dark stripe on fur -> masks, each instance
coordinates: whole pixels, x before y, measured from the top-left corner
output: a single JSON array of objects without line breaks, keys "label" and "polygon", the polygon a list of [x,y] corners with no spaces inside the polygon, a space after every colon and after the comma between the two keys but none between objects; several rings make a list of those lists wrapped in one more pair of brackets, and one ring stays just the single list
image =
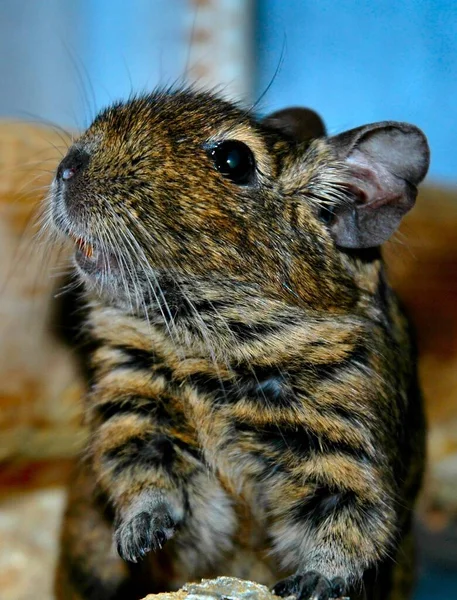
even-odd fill
[{"label": "dark stripe on fur", "polygon": [[202,455],[199,449],[184,442],[176,437],[171,438],[164,434],[156,432],[142,437],[138,436],[133,437],[119,446],[105,453],[104,460],[117,463],[114,470],[118,474],[132,466],[140,465],[144,467],[161,468],[169,472],[173,467],[177,448],[183,452],[188,454],[199,461],[202,461]]},{"label": "dark stripe on fur", "polygon": [[325,382],[325,380],[332,379],[336,376],[340,375],[344,376],[344,372],[348,369],[353,368],[360,368],[360,365],[364,366],[368,364],[368,358],[369,354],[366,345],[362,344],[356,344],[352,350],[347,354],[345,358],[339,361],[333,361],[325,363],[303,363],[296,375],[300,375],[306,372],[306,377],[310,377],[319,382]]},{"label": "dark stripe on fur", "polygon": [[173,444],[169,437],[162,434],[154,434],[143,437],[137,436],[131,438],[120,446],[109,451],[103,456],[106,461],[115,463],[114,471],[118,475],[130,467],[161,468],[167,471],[171,471],[175,458],[175,449]]},{"label": "dark stripe on fur", "polygon": [[260,338],[278,330],[281,326],[281,324],[272,325],[274,324],[254,323],[246,323],[230,320],[227,323],[227,327],[236,339],[237,342],[245,343],[251,341],[256,338]]},{"label": "dark stripe on fur", "polygon": [[260,429],[241,421],[235,421],[234,428],[237,433],[255,442],[280,456],[289,451],[293,453],[295,458],[301,461],[307,458],[311,453],[318,454],[340,454],[365,463],[371,463],[372,459],[362,447],[356,447],[342,441],[336,442],[320,436],[313,432],[302,427],[293,428],[293,427],[265,423]]},{"label": "dark stripe on fur", "polygon": [[356,494],[351,490],[337,491],[326,486],[316,486],[314,492],[305,498],[290,510],[295,523],[301,523],[304,521],[312,522],[314,526],[318,527],[331,515],[339,512],[343,510],[356,511],[358,500]]},{"label": "dark stripe on fur", "polygon": [[120,415],[133,414],[142,416],[146,416],[150,415],[154,417],[154,421],[161,424],[169,424],[174,421],[167,410],[165,405],[162,400],[152,399],[137,398],[133,397],[121,398],[99,404],[95,408],[96,415],[104,422],[112,418]]},{"label": "dark stripe on fur", "polygon": [[153,370],[155,375],[164,377],[169,381],[172,377],[172,371],[167,367],[163,363],[154,352],[148,351],[125,345],[117,345],[112,348],[121,351],[124,356],[122,360],[118,363],[117,367],[130,367],[137,369],[151,371]]}]

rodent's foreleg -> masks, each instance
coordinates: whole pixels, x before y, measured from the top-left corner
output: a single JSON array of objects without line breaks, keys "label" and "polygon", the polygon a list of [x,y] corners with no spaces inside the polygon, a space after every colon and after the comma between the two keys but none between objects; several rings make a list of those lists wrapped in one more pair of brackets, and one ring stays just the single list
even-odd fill
[{"label": "rodent's foreleg", "polygon": [[136,562],[151,550],[159,549],[171,537],[184,521],[188,503],[186,488],[191,478],[203,468],[197,457],[198,452],[186,439],[186,435],[166,412],[165,404],[159,399],[125,396],[107,399],[103,393],[102,401],[95,403],[91,411],[96,424],[91,445],[92,463],[98,484],[111,501],[115,510],[115,541],[119,553],[125,560]]},{"label": "rodent's foreleg", "polygon": [[355,593],[361,590],[364,572],[381,561],[391,551],[396,529],[396,518],[393,506],[393,494],[389,492],[382,469],[370,461],[368,456],[354,452],[352,456],[344,456],[342,445],[337,453],[323,444],[321,450],[312,452],[308,459],[290,469],[290,463],[284,466],[290,473],[278,477],[271,489],[271,503],[275,517],[272,529],[275,547],[284,564],[294,565],[297,570],[295,575],[279,583],[275,589],[279,595],[286,596],[296,594],[303,599],[327,600],[347,595],[355,599]]},{"label": "rodent's foreleg", "polygon": [[261,492],[269,520],[269,534],[273,548],[281,563],[282,568],[295,571],[295,575],[278,585],[277,592],[286,595],[298,593],[302,599],[326,600],[340,597],[343,590],[360,587],[366,570],[378,564],[392,552],[398,525],[392,472],[382,445],[382,438],[370,420],[360,412],[349,419],[339,412],[327,410],[321,414],[317,405],[300,401],[295,404],[293,411],[282,407],[273,420],[270,408],[262,419],[261,407],[257,407],[254,420],[245,410],[244,422],[237,421],[238,438],[230,449],[232,456],[237,455],[240,461],[246,460],[246,468],[253,469],[252,462],[255,458],[257,478],[263,481]]}]

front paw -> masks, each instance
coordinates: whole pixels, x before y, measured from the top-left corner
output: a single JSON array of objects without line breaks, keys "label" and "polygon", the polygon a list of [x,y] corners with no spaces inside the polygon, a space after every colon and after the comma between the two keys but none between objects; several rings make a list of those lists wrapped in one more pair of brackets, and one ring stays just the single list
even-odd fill
[{"label": "front paw", "polygon": [[287,578],[277,583],[273,588],[273,592],[277,595],[282,597],[293,596],[300,600],[344,600],[349,599],[345,594],[346,587],[343,579],[338,577],[331,580],[328,579],[316,571],[310,571],[303,573],[298,573]]},{"label": "front paw", "polygon": [[118,553],[124,560],[135,563],[142,559],[149,551],[161,549],[165,542],[174,535],[177,524],[169,512],[165,504],[160,504],[152,509],[144,509],[139,512],[127,514],[125,518],[118,520],[115,531],[114,538]]}]

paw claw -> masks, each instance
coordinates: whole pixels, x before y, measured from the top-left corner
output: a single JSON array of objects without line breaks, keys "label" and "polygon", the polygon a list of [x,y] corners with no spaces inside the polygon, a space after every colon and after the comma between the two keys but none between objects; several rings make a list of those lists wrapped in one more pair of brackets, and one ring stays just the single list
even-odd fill
[{"label": "paw claw", "polygon": [[342,598],[346,588],[345,581],[341,578],[335,578],[331,581],[316,571],[310,571],[303,573],[298,573],[287,578],[277,583],[272,589],[273,593],[281,597],[294,596],[298,600],[338,600]]},{"label": "paw claw", "polygon": [[122,559],[135,563],[142,559],[152,550],[156,550],[161,549],[167,540],[174,534],[175,524],[171,516],[164,509],[153,511],[143,511],[134,515],[128,519],[120,520],[117,525],[114,536],[117,550]]}]

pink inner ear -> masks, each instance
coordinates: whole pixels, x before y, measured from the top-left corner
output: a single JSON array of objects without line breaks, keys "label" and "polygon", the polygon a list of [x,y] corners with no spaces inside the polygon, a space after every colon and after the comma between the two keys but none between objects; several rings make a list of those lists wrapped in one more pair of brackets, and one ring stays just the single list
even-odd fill
[{"label": "pink inner ear", "polygon": [[373,210],[387,203],[396,201],[401,199],[404,182],[393,174],[380,162],[376,163],[369,154],[368,156],[357,148],[355,148],[345,162],[349,166],[350,178],[349,187],[360,200],[357,204],[368,206]]},{"label": "pink inner ear", "polygon": [[363,132],[363,127],[360,135],[346,155],[348,161],[355,157],[358,162],[368,164],[376,170],[380,169],[389,176],[407,181],[416,185],[425,177],[429,163],[429,148],[425,137],[421,131],[414,126],[403,123],[388,122],[367,126],[367,131]]},{"label": "pink inner ear", "polygon": [[[345,161],[348,168],[345,180],[349,190],[354,194],[355,199],[335,210],[335,220],[331,227],[331,231],[337,245],[348,248],[366,248],[378,246],[385,242],[396,230],[402,218],[414,204],[416,193],[416,187],[398,175],[402,170],[402,164],[397,164],[391,169],[391,158],[389,154],[389,146],[371,144],[368,149],[363,143],[351,150]],[[386,160],[386,153],[390,158]],[[379,141],[385,141],[385,137]]]}]

